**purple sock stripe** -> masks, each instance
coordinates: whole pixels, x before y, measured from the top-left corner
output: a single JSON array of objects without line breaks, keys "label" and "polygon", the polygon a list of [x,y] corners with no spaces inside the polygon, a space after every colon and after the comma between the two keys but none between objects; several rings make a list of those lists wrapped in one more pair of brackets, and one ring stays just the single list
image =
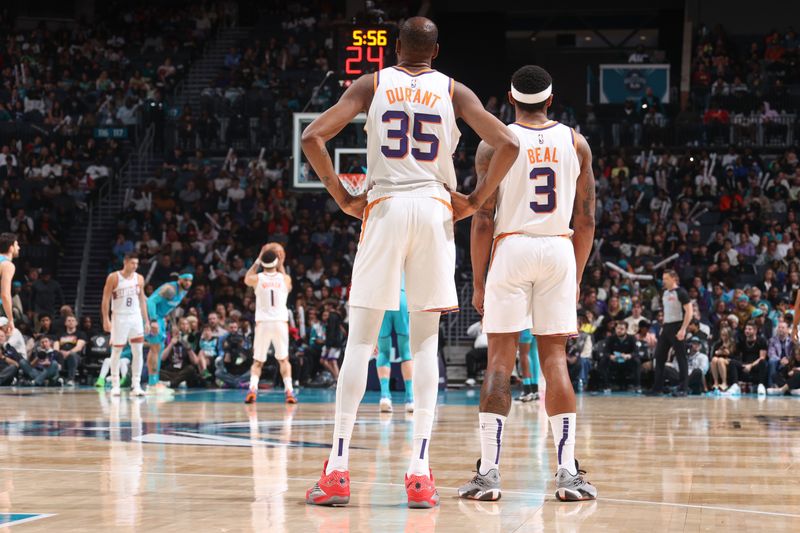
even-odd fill
[{"label": "purple sock stripe", "polygon": [[569,419],[564,417],[562,428],[562,436],[559,443],[558,448],[558,465],[561,466],[562,462],[562,453],[563,447],[567,439],[569,430]]},{"label": "purple sock stripe", "polygon": [[421,447],[421,449],[419,457],[420,460],[424,459],[425,452],[427,443],[427,439],[423,439]]},{"label": "purple sock stripe", "polygon": [[339,438],[338,443],[338,455],[340,458],[343,454],[343,438]]},{"label": "purple sock stripe", "polygon": [[497,425],[496,441],[497,447],[496,458],[494,462],[495,464],[499,465],[499,460],[501,445],[501,441],[502,429],[503,425],[501,419],[496,419]]}]

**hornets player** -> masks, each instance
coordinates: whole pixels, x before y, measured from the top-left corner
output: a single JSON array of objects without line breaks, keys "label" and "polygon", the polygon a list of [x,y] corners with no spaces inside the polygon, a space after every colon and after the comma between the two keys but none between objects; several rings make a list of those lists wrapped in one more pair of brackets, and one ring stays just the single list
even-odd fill
[{"label": "hornets player", "polygon": [[193,275],[189,273],[182,274],[172,274],[177,278],[162,285],[147,298],[147,309],[150,320],[158,323],[157,334],[151,334],[144,337],[149,346],[149,350],[147,362],[149,375],[148,384],[148,392],[153,393],[167,388],[159,385],[159,377],[161,361],[161,354],[164,350],[166,334],[168,331],[166,318],[178,307],[192,286]]},{"label": "hornets player", "polygon": [[519,333],[519,353],[523,390],[522,394],[516,400],[526,403],[539,399],[538,390],[538,375],[539,371],[538,358],[538,348],[535,336],[533,336],[530,330],[526,329]]},{"label": "hornets player", "polygon": [[15,328],[14,323],[11,290],[12,282],[15,272],[15,266],[13,263],[13,259],[19,256],[20,248],[16,235],[12,233],[2,233],[0,236],[0,298],[2,298],[2,307],[8,322],[6,330],[9,335],[13,333]]},{"label": "hornets player", "polygon": [[392,412],[393,408],[389,386],[391,374],[391,335],[393,330],[397,340],[398,355],[401,360],[401,370],[405,386],[406,412],[412,413],[414,409],[413,388],[412,376],[413,372],[413,365],[409,345],[409,326],[405,287],[405,280],[401,279],[401,285],[399,311],[386,310],[378,338],[378,354],[376,362],[376,366],[381,388],[380,412]]}]

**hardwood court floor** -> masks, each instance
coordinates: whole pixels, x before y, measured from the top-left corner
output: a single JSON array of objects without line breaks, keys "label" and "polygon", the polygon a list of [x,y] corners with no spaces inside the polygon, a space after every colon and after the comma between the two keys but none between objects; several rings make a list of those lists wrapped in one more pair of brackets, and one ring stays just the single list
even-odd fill
[{"label": "hardwood court floor", "polygon": [[374,392],[368,394],[353,436],[351,456],[352,498],[349,508],[312,508],[303,503],[305,490],[317,479],[328,450],[333,410],[332,391],[301,391],[299,405],[287,408],[280,393],[264,393],[254,410],[243,406],[241,391],[178,393],[174,400],[112,398],[92,390],[63,391],[1,389],[3,412],[0,430],[0,531],[255,531],[259,532],[418,531],[545,532],[600,531],[796,531],[800,512],[800,492],[797,488],[800,459],[800,401],[792,398],[689,399],[649,399],[630,396],[579,397],[577,456],[601,494],[599,501],[562,505],[553,498],[554,453],[546,415],[540,404],[514,405],[504,440],[502,466],[504,497],[499,503],[478,503],[458,500],[455,489],[470,476],[480,450],[476,429],[477,393],[451,392],[441,395],[431,450],[432,465],[442,499],[438,510],[407,510],[402,481],[410,451],[411,419],[407,414],[379,415]]}]

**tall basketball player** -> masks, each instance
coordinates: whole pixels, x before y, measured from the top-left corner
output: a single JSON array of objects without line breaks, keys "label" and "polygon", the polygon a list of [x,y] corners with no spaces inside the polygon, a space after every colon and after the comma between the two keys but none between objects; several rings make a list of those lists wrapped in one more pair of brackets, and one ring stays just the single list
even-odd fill
[{"label": "tall basketball player", "polygon": [[162,285],[147,298],[147,308],[150,319],[158,322],[158,332],[147,336],[145,340],[149,346],[147,362],[148,366],[148,393],[153,394],[161,391],[169,392],[167,387],[161,386],[159,381],[161,361],[161,355],[164,349],[166,337],[168,331],[166,318],[178,307],[192,286],[194,276],[190,273],[174,274],[175,279]]},{"label": "tall basketball player", "polygon": [[144,277],[137,273],[139,262],[138,256],[133,252],[125,255],[122,269],[108,275],[104,288],[101,304],[101,309],[104,332],[110,332],[111,356],[111,368],[112,396],[120,396],[120,358],[125,345],[130,343],[132,355],[132,396],[141,396],[145,394],[141,387],[141,376],[143,364],[143,351],[144,335],[150,334],[150,323],[144,291]]},{"label": "tall basketball player", "polygon": [[[576,402],[567,367],[566,342],[568,337],[577,333],[576,299],[580,280],[591,251],[594,233],[595,189],[590,148],[584,138],[568,127],[546,117],[553,100],[551,76],[543,69],[529,64],[513,74],[509,99],[515,108],[516,122],[508,127],[519,140],[520,152],[513,166],[493,198],[482,206],[472,223],[471,255],[474,279],[474,305],[483,316],[488,338],[488,366],[481,393],[480,412],[481,457],[476,477],[458,490],[461,497],[492,501],[500,497],[499,461],[502,436],[511,402],[509,381],[514,364],[519,330],[528,329],[537,337],[541,368],[547,384],[545,407],[549,416],[557,454],[556,497],[563,501],[595,499],[597,491],[583,476],[574,458],[576,426]],[[484,177],[493,149],[483,142],[476,153],[476,171],[479,180]],[[489,263],[493,235],[494,242],[490,268]]]},{"label": "tall basketball player", "polygon": [[9,335],[13,333],[15,328],[14,323],[11,289],[13,278],[15,274],[15,266],[13,263],[13,259],[19,256],[20,248],[17,237],[14,233],[2,233],[0,236],[0,297],[2,300],[2,307],[8,322],[6,326],[6,330]]},{"label": "tall basketball player", "polygon": [[[430,440],[438,389],[438,329],[440,313],[459,308],[454,280],[455,256],[453,221],[470,215],[491,195],[515,159],[519,148],[515,136],[483,107],[472,91],[430,67],[438,52],[438,30],[433,22],[423,17],[412,17],[402,24],[396,47],[399,65],[359,78],[344,94],[338,103],[311,123],[303,133],[302,148],[314,170],[342,210],[362,220],[361,237],[353,268],[348,337],[343,365],[338,379],[333,447],[319,482],[307,492],[306,503],[320,505],[347,504],[350,496],[348,452],[357,410],[365,389],[368,366],[385,310],[398,310],[401,278],[404,271],[410,316],[410,349],[414,359],[413,384],[415,407],[413,418],[413,453],[405,478],[409,507],[433,507],[439,500],[429,466]],[[368,196],[351,197],[338,179],[325,145],[361,111],[367,111],[367,164]],[[486,178],[469,197],[455,193],[456,183],[452,155],[460,135],[455,123],[460,116],[496,151],[486,173]]]},{"label": "tall basketball player", "polygon": [[[291,276],[286,275],[283,264],[283,248],[275,243],[268,243],[262,247],[259,257],[246,273],[244,282],[248,286],[254,288],[256,303],[256,323],[254,335],[253,360],[250,375],[250,387],[244,403],[255,403],[263,365],[271,345],[274,349],[275,358],[278,362],[284,385],[286,403],[293,404],[297,402],[293,389],[291,365],[289,361],[289,342],[287,298],[292,288]],[[263,268],[263,272],[258,272],[259,267]]]}]

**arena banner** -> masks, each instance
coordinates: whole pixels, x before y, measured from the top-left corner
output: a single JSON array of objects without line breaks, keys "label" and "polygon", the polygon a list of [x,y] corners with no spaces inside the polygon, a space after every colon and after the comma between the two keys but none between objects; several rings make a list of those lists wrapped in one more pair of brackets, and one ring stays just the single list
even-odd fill
[{"label": "arena banner", "polygon": [[647,87],[652,88],[654,95],[660,99],[662,103],[669,103],[670,64],[602,64],[600,68],[600,103],[622,104],[627,100],[637,100],[643,96]]}]

